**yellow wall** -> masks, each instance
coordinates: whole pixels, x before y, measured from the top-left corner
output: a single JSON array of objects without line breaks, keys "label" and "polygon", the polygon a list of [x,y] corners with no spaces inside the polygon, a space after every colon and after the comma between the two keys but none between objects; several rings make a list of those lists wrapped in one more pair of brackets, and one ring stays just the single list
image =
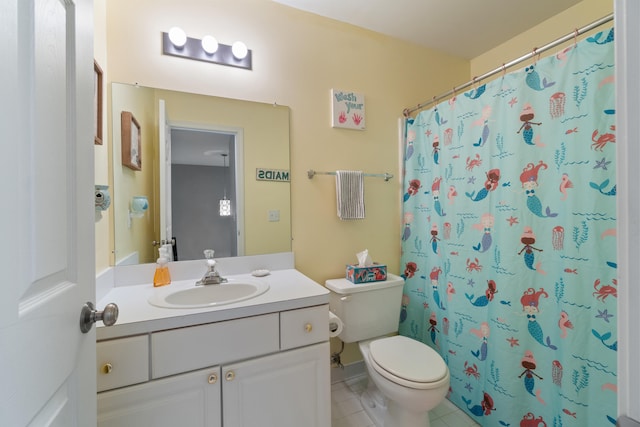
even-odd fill
[{"label": "yellow wall", "polygon": [[[596,21],[609,14],[613,13],[613,0],[583,0],[583,1],[537,26],[524,32],[491,50],[471,60],[471,76],[478,76],[497,68],[502,64],[523,56],[533,51],[533,48],[543,46],[570,33],[576,29]],[[554,54],[560,51],[562,46],[547,51],[547,55]],[[514,67],[514,69],[525,67],[524,63]]]}]

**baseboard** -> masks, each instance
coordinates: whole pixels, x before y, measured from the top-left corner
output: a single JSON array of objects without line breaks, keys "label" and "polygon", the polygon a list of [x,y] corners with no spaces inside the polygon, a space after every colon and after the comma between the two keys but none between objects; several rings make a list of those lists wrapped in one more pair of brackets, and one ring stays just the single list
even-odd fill
[{"label": "baseboard", "polygon": [[366,373],[366,369],[364,361],[358,361],[346,365],[345,364],[343,368],[332,366],[331,371],[331,384],[343,381],[360,376],[365,375]]}]

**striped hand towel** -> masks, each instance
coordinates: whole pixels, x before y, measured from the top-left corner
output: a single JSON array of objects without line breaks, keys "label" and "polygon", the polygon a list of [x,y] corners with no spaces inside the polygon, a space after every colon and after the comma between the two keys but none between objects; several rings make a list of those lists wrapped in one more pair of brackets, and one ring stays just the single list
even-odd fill
[{"label": "striped hand towel", "polygon": [[337,214],[341,220],[365,219],[364,190],[363,171],[353,171],[337,170],[336,175]]}]

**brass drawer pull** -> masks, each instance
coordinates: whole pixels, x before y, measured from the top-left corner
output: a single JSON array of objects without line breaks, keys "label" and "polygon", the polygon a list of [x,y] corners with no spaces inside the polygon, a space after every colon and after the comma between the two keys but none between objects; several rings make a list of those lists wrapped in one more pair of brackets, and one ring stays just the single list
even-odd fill
[{"label": "brass drawer pull", "polygon": [[108,374],[112,372],[113,368],[112,364],[111,363],[107,363],[102,366],[101,370],[103,374]]}]

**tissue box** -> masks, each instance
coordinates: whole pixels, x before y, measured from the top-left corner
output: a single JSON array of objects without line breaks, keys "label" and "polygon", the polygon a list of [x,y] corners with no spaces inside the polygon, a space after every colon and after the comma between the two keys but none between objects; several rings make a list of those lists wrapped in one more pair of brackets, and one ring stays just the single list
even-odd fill
[{"label": "tissue box", "polygon": [[356,284],[366,283],[379,281],[383,281],[387,279],[387,267],[386,265],[374,263],[374,265],[367,267],[360,267],[356,265],[346,265],[346,278],[353,283]]}]

